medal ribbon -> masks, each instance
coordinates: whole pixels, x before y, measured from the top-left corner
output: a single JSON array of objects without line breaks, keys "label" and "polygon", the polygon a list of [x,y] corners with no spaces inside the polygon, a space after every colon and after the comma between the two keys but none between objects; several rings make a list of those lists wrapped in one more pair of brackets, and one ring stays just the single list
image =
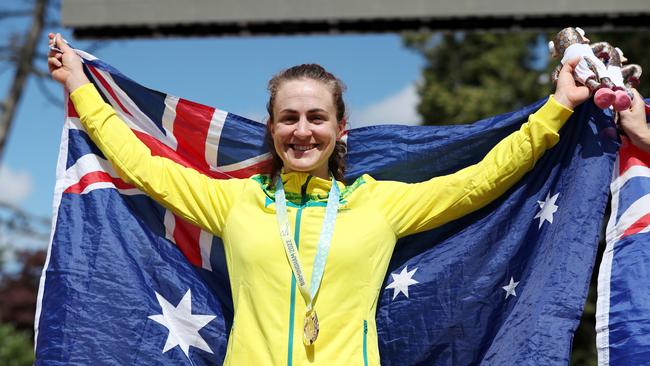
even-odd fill
[{"label": "medal ribbon", "polygon": [[318,243],[318,247],[314,262],[311,280],[310,290],[307,289],[306,280],[304,276],[303,268],[300,262],[296,245],[292,235],[287,212],[287,207],[285,194],[281,176],[278,176],[276,183],[275,200],[277,220],[281,238],[286,255],[295,277],[301,294],[307,304],[307,314],[313,310],[313,301],[319,289],[323,275],[333,233],[334,226],[338,209],[340,193],[336,180],[332,177],[332,183],[328,199],[324,218]]}]

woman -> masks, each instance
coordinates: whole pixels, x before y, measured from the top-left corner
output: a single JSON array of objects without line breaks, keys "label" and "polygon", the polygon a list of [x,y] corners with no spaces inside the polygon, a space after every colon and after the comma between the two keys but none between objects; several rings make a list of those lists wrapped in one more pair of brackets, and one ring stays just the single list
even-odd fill
[{"label": "woman", "polygon": [[226,254],[235,311],[225,365],[269,364],[280,365],[379,364],[375,313],[378,296],[395,243],[398,238],[436,227],[485,206],[517,182],[559,138],[558,131],[572,113],[571,109],[589,97],[588,88],[574,84],[572,68],[577,61],[567,63],[561,71],[555,95],[518,130],[498,144],[481,162],[450,175],[415,184],[377,181],[365,174],[350,185],[343,184],[342,146],[339,141],[346,123],[341,82],[318,65],[301,65],[281,72],[270,81],[268,133],[273,142],[275,170],[272,176],[259,175],[246,179],[214,180],[160,157],[152,157],[150,152],[104,102],[85,76],[79,58],[58,36],[50,35],[51,42],[63,52],[50,52],[48,63],[53,78],[65,86],[87,132],[125,180],[132,183],[177,214],[222,238]]}]

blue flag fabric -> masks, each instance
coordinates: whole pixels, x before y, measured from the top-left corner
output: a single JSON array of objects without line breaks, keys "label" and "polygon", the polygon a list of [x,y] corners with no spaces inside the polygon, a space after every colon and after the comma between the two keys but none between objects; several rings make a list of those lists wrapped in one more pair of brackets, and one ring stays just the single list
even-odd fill
[{"label": "blue flag fabric", "polygon": [[[376,312],[382,365],[505,365],[510,364],[559,365],[568,363],[573,333],[580,318],[595,257],[599,229],[607,199],[607,189],[617,145],[611,119],[589,103],[579,108],[561,132],[561,142],[546,154],[523,180],[490,206],[437,229],[399,240],[389,268]],[[222,364],[225,354],[233,310],[223,249],[220,239],[180,221],[164,208],[121,180],[81,127],[73,107],[68,103],[57,172],[52,239],[41,281],[36,319],[36,365],[190,364],[195,365]],[[105,98],[151,151],[220,179],[249,175],[268,166],[268,148],[264,142],[264,126],[236,115],[142,87],[98,59],[82,52],[88,75]],[[491,147],[521,125],[545,101],[465,126],[418,127],[374,126],[348,131],[348,182],[365,172],[377,178],[413,182],[452,172],[480,160]],[[181,318],[192,334],[175,332]]]}]

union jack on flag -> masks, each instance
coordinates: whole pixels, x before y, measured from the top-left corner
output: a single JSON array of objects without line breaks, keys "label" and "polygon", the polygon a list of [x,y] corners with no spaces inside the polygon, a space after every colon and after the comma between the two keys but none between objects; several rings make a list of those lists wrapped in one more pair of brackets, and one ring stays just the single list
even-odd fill
[{"label": "union jack on flag", "polygon": [[[399,239],[378,302],[376,317],[382,365],[567,364],[573,335],[584,303],[595,256],[599,225],[603,216],[616,146],[611,119],[588,103],[576,112],[560,133],[562,138],[517,185],[486,207],[438,229]],[[36,365],[222,364],[234,313],[222,240],[184,222],[136,189],[123,181],[87,135],[69,102],[57,169],[52,237],[40,285],[35,327]],[[262,124],[216,109],[143,87],[95,57],[78,50],[84,61],[86,73],[106,100],[154,155],[162,156],[217,179],[248,176],[268,169],[270,161]],[[545,104],[543,100],[519,110],[463,126],[406,126],[384,125],[350,130],[346,137],[349,148],[347,182],[367,172],[376,178],[415,182],[451,173],[480,160],[496,143],[520,127],[529,115]]]},{"label": "union jack on flag", "polygon": [[606,237],[607,244],[600,267],[598,289],[597,318],[597,345],[600,365],[641,365],[650,363],[650,154],[631,144],[628,138],[623,137],[611,184],[611,215],[607,226]]},{"label": "union jack on flag", "polygon": [[[146,144],[155,156],[163,156],[184,166],[192,168],[216,179],[243,178],[268,170],[270,166],[270,155],[264,141],[260,139],[258,123],[230,113],[184,99],[150,90],[150,93],[138,93],[139,86],[90,54],[79,51],[84,58],[89,79],[97,86],[107,103],[113,105],[120,118],[128,124],[142,142]],[[144,194],[121,180],[108,161],[86,155],[77,160],[73,165],[66,167],[67,185],[62,193],[83,193],[93,189],[111,187],[117,188],[123,195]],[[191,264],[211,271],[210,256],[213,238],[211,234],[185,222],[168,210],[165,214],[166,237],[178,246]],[[67,122],[70,129],[81,129],[74,107],[69,101],[67,107]],[[219,145],[239,144],[234,156],[219,151]],[[252,133],[242,135],[246,125],[251,125]],[[237,130],[226,126],[237,125]],[[248,144],[241,144],[242,139],[247,140]]]}]

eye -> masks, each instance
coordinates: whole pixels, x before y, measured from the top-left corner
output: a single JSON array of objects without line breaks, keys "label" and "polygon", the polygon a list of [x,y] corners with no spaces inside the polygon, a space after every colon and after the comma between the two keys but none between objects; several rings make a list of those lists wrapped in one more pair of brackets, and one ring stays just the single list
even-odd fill
[{"label": "eye", "polygon": [[297,122],[298,121],[298,117],[294,115],[285,115],[280,117],[279,122],[286,124],[292,124]]},{"label": "eye", "polygon": [[311,116],[311,121],[314,123],[321,123],[325,121],[326,121],[326,117],[320,114],[316,114],[316,115]]}]

